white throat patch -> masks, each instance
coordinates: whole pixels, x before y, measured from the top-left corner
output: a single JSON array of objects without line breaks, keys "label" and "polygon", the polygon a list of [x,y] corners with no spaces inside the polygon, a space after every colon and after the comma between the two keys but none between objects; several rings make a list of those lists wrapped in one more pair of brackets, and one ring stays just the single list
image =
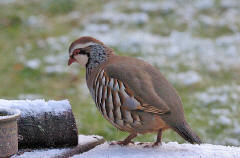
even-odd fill
[{"label": "white throat patch", "polygon": [[79,55],[75,55],[74,57],[81,66],[85,67],[88,61],[88,56],[83,54],[77,54]]},{"label": "white throat patch", "polygon": [[96,43],[92,42],[87,42],[89,43],[81,44],[76,44],[70,51],[70,56],[71,56],[74,50],[77,49],[83,48],[87,47],[91,45],[96,45]]}]

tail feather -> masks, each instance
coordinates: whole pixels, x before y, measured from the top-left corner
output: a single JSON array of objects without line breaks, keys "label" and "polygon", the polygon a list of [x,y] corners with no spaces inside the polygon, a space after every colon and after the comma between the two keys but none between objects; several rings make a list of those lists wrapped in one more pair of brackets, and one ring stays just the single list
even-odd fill
[{"label": "tail feather", "polygon": [[174,130],[183,138],[187,141],[191,143],[191,144],[198,143],[196,144],[201,144],[202,142],[200,138],[192,131],[189,125],[185,122],[184,123],[173,127]]}]

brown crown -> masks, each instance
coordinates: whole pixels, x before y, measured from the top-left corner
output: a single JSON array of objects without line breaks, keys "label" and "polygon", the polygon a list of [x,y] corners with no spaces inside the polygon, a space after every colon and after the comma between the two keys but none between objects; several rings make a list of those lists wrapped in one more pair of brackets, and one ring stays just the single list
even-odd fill
[{"label": "brown crown", "polygon": [[92,37],[88,36],[84,36],[79,38],[73,42],[72,43],[69,48],[69,52],[73,46],[77,44],[83,44],[91,42],[96,43],[102,45],[103,45],[105,44],[100,41]]}]

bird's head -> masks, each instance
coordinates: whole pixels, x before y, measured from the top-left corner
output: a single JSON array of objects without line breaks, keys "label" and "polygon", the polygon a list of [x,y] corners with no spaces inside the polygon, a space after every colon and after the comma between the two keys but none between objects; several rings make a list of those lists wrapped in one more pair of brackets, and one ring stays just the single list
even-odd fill
[{"label": "bird's head", "polygon": [[102,42],[92,37],[88,36],[83,36],[76,40],[70,45],[69,50],[69,56],[68,65],[71,65],[72,63],[77,62],[81,65],[85,67],[88,62],[90,57],[94,55],[92,54],[97,51],[99,51],[99,49],[104,49],[105,46],[104,45]]}]

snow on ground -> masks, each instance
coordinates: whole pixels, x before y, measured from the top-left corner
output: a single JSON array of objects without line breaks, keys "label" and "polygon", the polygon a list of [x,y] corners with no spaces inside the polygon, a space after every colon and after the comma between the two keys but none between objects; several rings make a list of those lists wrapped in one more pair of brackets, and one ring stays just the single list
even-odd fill
[{"label": "snow on ground", "polygon": [[168,79],[173,82],[176,82],[180,84],[188,86],[189,85],[191,85],[199,82],[203,80],[202,79],[200,75],[194,71],[186,71],[188,72],[180,73],[175,73],[177,74],[171,73],[168,77]]},{"label": "snow on ground", "polygon": [[[77,155],[73,156],[73,158],[124,158],[122,157],[131,158],[147,158],[145,157],[152,158],[190,158],[239,158],[240,152],[240,148],[236,147],[216,145],[206,144],[199,145],[183,144],[179,144],[176,142],[171,142],[167,143],[163,143],[162,146],[157,147],[153,148],[145,148],[141,145],[130,145],[126,147],[116,146],[111,146],[107,143],[102,144],[87,152]],[[48,149],[34,150],[30,152],[23,153],[25,154],[12,156],[12,158],[48,158],[60,155],[65,152],[69,150],[69,147],[64,149]],[[91,135],[92,136],[79,135],[79,144],[82,145],[103,137],[99,136]]]},{"label": "snow on ground", "polygon": [[71,106],[68,100],[55,101],[53,100],[48,101],[37,99],[39,100],[6,100],[0,99],[0,107],[3,108],[19,109],[21,111],[21,115],[22,117],[30,115],[40,115],[45,113],[46,112],[50,112],[54,115],[57,115],[65,111],[71,110]]},{"label": "snow on ground", "polygon": [[33,69],[38,69],[41,63],[39,59],[31,59],[33,60],[29,60],[26,62],[26,66]]},{"label": "snow on ground", "polygon": [[[204,132],[206,137],[210,137],[213,139],[208,141],[208,143],[221,144],[230,144],[235,146],[239,146],[240,142],[239,136],[240,130],[239,113],[240,97],[239,99],[240,89],[240,84],[227,84],[221,86],[215,87],[213,86],[208,88],[202,92],[195,93],[193,98],[197,104],[196,109],[194,109],[193,114],[201,120],[206,119],[201,116],[207,115],[206,126],[207,127]],[[209,132],[207,130],[222,131],[217,134]],[[199,113],[200,110],[202,114],[197,116]]]},{"label": "snow on ground", "polygon": [[[66,148],[62,149],[46,149],[34,150],[30,152],[25,152],[25,153],[21,155],[17,155],[11,157],[13,158],[50,158],[55,156],[60,155],[65,152],[69,150],[69,148]],[[78,144],[81,145],[82,145],[95,140],[97,139],[101,139],[103,137],[99,136],[93,135],[86,136],[88,135],[79,135],[78,138]]]},{"label": "snow on ground", "polygon": [[32,27],[40,28],[43,27],[44,23],[45,23],[44,20],[44,16],[43,15],[39,15],[35,16],[36,15],[32,15],[28,18],[27,23],[28,25]]},{"label": "snow on ground", "polygon": [[43,98],[43,96],[39,94],[19,94],[18,97],[19,100],[34,100]]},{"label": "snow on ground", "polygon": [[[205,68],[212,71],[227,70],[233,67],[238,67],[240,62],[239,53],[240,35],[238,31],[233,34],[218,36],[215,38],[198,37],[193,34],[191,30],[197,30],[199,25],[205,20],[212,25],[219,25],[220,22],[223,27],[230,27],[228,21],[230,15],[233,21],[230,29],[234,29],[239,21],[237,17],[240,15],[240,12],[232,8],[232,11],[226,12],[223,17],[219,18],[204,15],[195,17],[197,13],[204,9],[211,8],[214,3],[213,1],[194,1],[185,6],[182,5],[176,2],[158,2],[154,1],[148,2],[146,6],[141,2],[133,1],[129,4],[116,1],[105,5],[104,11],[88,18],[84,23],[85,25],[83,30],[75,30],[70,34],[71,36],[82,35],[90,35],[102,40],[103,42],[124,52],[133,53],[142,53],[143,59],[160,67],[166,66],[173,67],[179,67],[179,65],[185,65],[194,69]],[[148,23],[149,19],[149,14],[159,11],[170,12],[165,10],[171,10],[173,15],[180,16],[175,21],[186,21],[186,16],[191,15],[189,21],[194,21],[193,23],[189,22],[188,27],[185,31],[172,30],[167,37],[155,34],[151,31],[152,27],[157,24],[148,24],[132,29],[133,22],[136,25]],[[165,21],[159,17],[152,16],[152,20],[161,24]],[[127,14],[120,7],[129,9]],[[182,14],[183,9],[189,13]],[[196,7],[196,11],[192,11],[192,7]],[[134,18],[134,15],[138,15],[138,18]],[[165,28],[159,28],[160,30]]]},{"label": "snow on ground", "polygon": [[10,4],[16,2],[16,0],[1,0],[0,3],[1,5],[1,3],[4,4]]},{"label": "snow on ground", "polygon": [[[160,67],[168,67],[178,69],[180,65],[184,65],[193,69],[198,69],[203,67],[208,70],[213,71],[228,70],[232,68],[236,68],[240,66],[240,58],[238,58],[240,50],[240,35],[238,27],[240,22],[239,17],[239,2],[233,0],[226,2],[222,0],[217,6],[213,0],[203,0],[190,1],[182,0],[182,2],[172,1],[132,1],[128,2],[114,1],[105,4],[103,11],[98,13],[89,15],[86,19],[81,19],[83,26],[81,29],[77,28],[65,35],[57,37],[49,37],[44,41],[39,39],[41,48],[44,45],[63,56],[67,55],[67,50],[72,40],[84,35],[89,35],[98,38],[106,44],[127,53],[142,53],[141,57],[145,60]],[[63,73],[67,72],[65,68],[66,62],[56,62],[44,69],[48,73]],[[208,37],[200,37],[212,29],[218,30],[221,26],[223,30],[229,30],[229,33],[221,35],[216,34],[214,38]],[[211,13],[212,8],[217,9],[222,8],[226,9],[220,16],[216,16],[215,14],[202,13],[203,10],[207,10]],[[164,17],[164,15],[172,17],[172,27],[177,29],[170,30],[165,26],[168,21]],[[40,22],[43,17],[30,16],[28,22],[33,25],[36,23],[36,17]],[[160,32],[165,29],[168,35],[164,36],[156,33],[152,30],[156,30]],[[185,29],[180,31],[177,28],[183,25],[187,25]],[[75,11],[68,14],[76,16],[81,13]],[[206,25],[207,30],[201,33],[202,25]],[[163,16],[158,16],[159,14]]]},{"label": "snow on ground", "polygon": [[[64,49],[63,44],[55,46],[52,46],[55,44],[52,44],[49,46],[53,48],[51,49],[57,49],[54,51],[58,51],[58,53],[57,54],[53,54],[45,56],[43,60],[46,65],[44,70],[45,70],[46,73],[59,73],[70,72],[76,74],[78,73],[77,69],[73,69],[77,67],[71,67],[71,68],[67,66],[68,56],[68,51],[64,52],[57,50],[62,48],[62,50]],[[51,41],[54,43],[56,41],[52,39]],[[68,44],[70,43],[65,43],[65,45]],[[66,45],[65,47],[67,47]]]},{"label": "snow on ground", "polygon": [[91,150],[80,155],[73,156],[73,158],[124,158],[122,157],[131,158],[185,158],[239,158],[240,152],[240,148],[236,147],[225,146],[206,144],[200,145],[183,144],[179,144],[175,142],[170,142],[168,143],[163,143],[163,145],[159,147],[153,148],[143,148],[142,146],[132,145],[127,147],[113,146],[109,146],[108,143],[103,144]]},{"label": "snow on ground", "polygon": [[[221,104],[226,104],[231,102],[231,100],[239,101],[240,87],[240,85],[234,84],[230,85],[225,85],[218,87],[210,87],[206,90],[204,92],[196,93],[195,96],[202,104],[207,105],[214,104],[212,103],[217,102]],[[233,110],[235,110],[234,108]]]}]

